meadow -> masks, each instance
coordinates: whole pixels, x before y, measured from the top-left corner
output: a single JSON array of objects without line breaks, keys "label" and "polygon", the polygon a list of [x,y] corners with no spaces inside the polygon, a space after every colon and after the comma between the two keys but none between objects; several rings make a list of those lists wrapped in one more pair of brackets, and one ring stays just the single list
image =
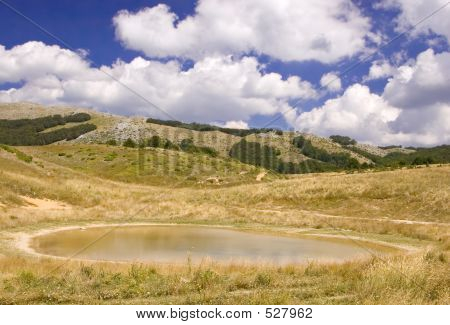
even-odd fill
[{"label": "meadow", "polygon": [[[390,170],[365,170],[360,172],[311,174],[287,176],[275,174],[233,160],[159,149],[143,150],[103,145],[57,144],[48,146],[16,148],[23,154],[32,157],[31,161],[20,160],[17,153],[0,150],[0,303],[7,304],[104,304],[126,303],[232,304],[449,304],[450,294],[449,250],[450,165],[436,165]],[[387,255],[373,253],[371,258],[342,263],[312,263],[286,266],[242,264],[236,263],[223,264],[207,260],[199,265],[190,262],[180,265],[113,263],[55,259],[38,257],[22,250],[16,244],[21,236],[59,227],[119,223],[201,224],[295,236],[316,236],[355,241],[369,249],[376,243],[389,245],[398,249]],[[256,176],[267,172],[259,182]]]}]

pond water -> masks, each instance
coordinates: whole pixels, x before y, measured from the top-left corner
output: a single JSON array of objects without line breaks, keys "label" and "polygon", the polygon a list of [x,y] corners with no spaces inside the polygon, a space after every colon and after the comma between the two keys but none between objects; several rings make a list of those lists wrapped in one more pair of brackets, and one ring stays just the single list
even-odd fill
[{"label": "pond water", "polygon": [[266,262],[279,264],[294,263],[300,263],[311,260],[332,261],[342,261],[369,255],[367,250],[357,245],[348,243],[314,239],[297,238],[256,233],[209,227],[193,226],[125,226],[121,227],[94,227],[85,229],[67,230],[55,232],[33,238],[30,246],[39,253],[56,256],[67,257],[76,254],[76,258],[95,260],[124,261],[155,262],[171,263],[186,262],[189,257],[194,262],[198,262],[205,258],[223,262],[233,261],[252,262]]}]

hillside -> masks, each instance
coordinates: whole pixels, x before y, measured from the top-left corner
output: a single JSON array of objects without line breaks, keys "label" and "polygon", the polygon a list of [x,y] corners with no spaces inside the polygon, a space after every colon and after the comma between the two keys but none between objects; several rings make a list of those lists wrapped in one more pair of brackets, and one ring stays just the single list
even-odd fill
[{"label": "hillside", "polygon": [[[232,160],[230,169],[234,178],[245,177],[242,181],[223,186],[184,179],[184,170],[174,174],[166,173],[160,180],[136,173],[137,149],[94,144],[60,143],[46,146],[31,146],[0,149],[0,302],[4,304],[89,303],[107,304],[124,303],[130,304],[169,303],[177,304],[198,303],[231,304],[239,303],[284,304],[354,304],[407,303],[448,304],[448,256],[449,238],[448,191],[450,170],[448,166],[354,174],[330,173],[315,175],[295,175],[288,178],[257,182],[251,170],[246,175],[237,172],[252,167]],[[222,227],[245,231],[338,240],[349,238],[371,249],[372,245],[389,245],[394,252],[381,258],[376,257],[342,263],[321,264],[315,263],[285,266],[224,264],[205,261],[199,265],[135,264],[71,260],[63,263],[58,259],[35,257],[22,249],[20,238],[51,229],[67,227],[85,228],[94,225],[156,224],[154,223]],[[182,152],[159,149],[148,149],[150,157],[164,157],[166,153],[177,154],[193,159],[191,165],[196,165],[198,156]],[[412,281],[421,287],[411,285]]]},{"label": "hillside", "polygon": [[[0,132],[4,140],[19,143],[44,139],[55,142],[45,145],[16,145],[0,144],[0,304],[19,303],[109,303],[166,303],[177,304],[200,303],[229,304],[239,303],[284,304],[356,304],[405,303],[448,304],[448,264],[449,232],[448,195],[450,166],[434,164],[427,168],[415,165],[450,160],[448,146],[424,149],[380,148],[357,144],[343,137],[334,140],[301,133],[269,130],[242,135],[215,130],[202,131],[147,122],[145,118],[128,118],[74,108],[47,108],[27,104],[1,105]],[[383,258],[356,259],[343,263],[313,263],[283,266],[238,264],[222,264],[207,260],[198,265],[188,262],[178,265],[78,261],[76,256],[62,264],[58,259],[37,257],[23,247],[25,240],[41,232],[69,227],[80,229],[101,225],[151,225],[155,224],[195,226],[232,229],[247,232],[352,243],[356,242],[367,250],[382,249]],[[88,130],[75,139],[66,139],[70,128],[93,123],[95,130]],[[339,171],[320,174],[284,175],[277,172],[281,168],[286,172]],[[424,289],[415,291],[411,278]],[[405,277],[400,279],[397,269],[401,269]],[[11,139],[7,130],[17,135]]]},{"label": "hillside", "polygon": [[[312,172],[337,171],[372,168],[399,167],[435,163],[445,163],[450,162],[449,150],[448,146],[428,150],[407,149],[396,146],[382,148],[366,144],[361,144],[349,138],[342,136],[332,139],[304,133],[271,129],[253,129],[247,130],[227,129],[205,124],[187,123],[149,119],[142,117],[128,117],[113,115],[75,107],[47,107],[30,103],[17,103],[13,104],[0,104],[0,142],[11,145],[28,145],[56,143],[89,144],[151,148],[158,148],[168,156],[179,156],[181,151],[188,154],[205,155],[215,159],[238,160],[244,163],[286,174]],[[13,130],[22,136],[28,134],[27,140],[14,140],[20,137],[12,135]],[[75,121],[74,117],[84,115],[90,116],[85,120]],[[19,127],[23,129],[13,129]]]}]

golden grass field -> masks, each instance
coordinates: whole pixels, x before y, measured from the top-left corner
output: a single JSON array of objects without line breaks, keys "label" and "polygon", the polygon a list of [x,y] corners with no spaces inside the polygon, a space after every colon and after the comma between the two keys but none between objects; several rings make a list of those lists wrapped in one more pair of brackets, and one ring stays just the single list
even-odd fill
[{"label": "golden grass field", "polygon": [[[156,149],[143,151],[103,145],[60,144],[40,147],[23,147],[17,149],[33,157],[32,163],[26,163],[13,154],[0,149],[0,304],[172,304],[448,304],[450,295],[449,251],[450,247],[450,165],[386,171],[355,173],[333,173],[281,176],[269,173],[260,181],[255,180],[262,170],[231,160],[193,155]],[[348,240],[357,240],[360,245],[387,244],[400,249],[390,254],[340,264],[334,263],[278,266],[264,265],[220,264],[209,260],[201,264],[169,265],[86,262],[38,257],[27,253],[17,247],[19,237],[46,229],[68,226],[86,226],[100,223],[167,223],[227,226],[250,230],[284,234],[326,236]],[[217,177],[220,181],[208,182],[211,176]]]}]

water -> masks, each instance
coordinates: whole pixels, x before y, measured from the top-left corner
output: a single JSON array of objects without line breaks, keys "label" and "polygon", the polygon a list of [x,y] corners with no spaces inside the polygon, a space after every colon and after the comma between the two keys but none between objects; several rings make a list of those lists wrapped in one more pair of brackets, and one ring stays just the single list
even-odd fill
[{"label": "water", "polygon": [[277,264],[300,263],[311,260],[332,261],[342,261],[368,255],[367,251],[357,245],[347,243],[313,239],[286,237],[207,227],[183,226],[125,226],[117,228],[104,227],[59,231],[40,236],[34,238],[31,245],[37,252],[49,255],[67,257],[76,254],[76,258],[95,260],[124,261],[155,262],[171,263],[186,262],[188,257],[194,262],[198,262],[205,258],[209,258],[216,261],[268,262]]}]

